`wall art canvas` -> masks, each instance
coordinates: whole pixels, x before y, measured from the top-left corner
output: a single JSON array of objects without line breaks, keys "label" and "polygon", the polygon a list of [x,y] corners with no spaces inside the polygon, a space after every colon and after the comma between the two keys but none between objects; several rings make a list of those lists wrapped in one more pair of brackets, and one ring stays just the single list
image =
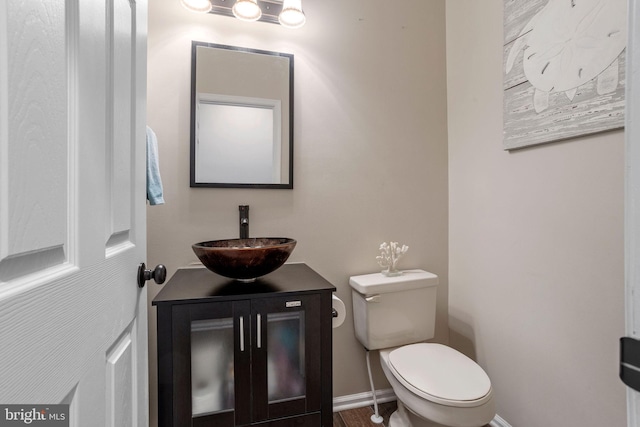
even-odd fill
[{"label": "wall art canvas", "polygon": [[504,87],[504,148],[508,150],[624,127],[625,50],[627,38],[627,0],[504,0],[504,49],[503,53]]}]

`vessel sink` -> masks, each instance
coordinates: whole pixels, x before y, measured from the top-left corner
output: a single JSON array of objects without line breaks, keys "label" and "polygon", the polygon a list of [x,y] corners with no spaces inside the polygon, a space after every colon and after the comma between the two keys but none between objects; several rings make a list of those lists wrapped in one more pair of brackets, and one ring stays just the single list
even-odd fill
[{"label": "vessel sink", "polygon": [[241,281],[249,282],[274,271],[285,263],[296,245],[296,240],[288,238],[249,238],[245,239],[227,239],[202,242],[192,245],[193,250],[205,267],[220,275]]}]

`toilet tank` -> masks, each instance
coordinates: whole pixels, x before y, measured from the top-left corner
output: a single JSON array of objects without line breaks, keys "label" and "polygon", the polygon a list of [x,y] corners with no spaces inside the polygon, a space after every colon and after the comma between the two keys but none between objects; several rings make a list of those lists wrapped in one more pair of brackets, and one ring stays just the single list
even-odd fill
[{"label": "toilet tank", "polygon": [[421,270],[405,270],[401,276],[389,277],[376,273],[351,277],[349,282],[352,288],[353,310],[356,338],[369,350],[393,347],[422,341],[433,338],[435,329],[436,299],[438,277],[434,274]]}]

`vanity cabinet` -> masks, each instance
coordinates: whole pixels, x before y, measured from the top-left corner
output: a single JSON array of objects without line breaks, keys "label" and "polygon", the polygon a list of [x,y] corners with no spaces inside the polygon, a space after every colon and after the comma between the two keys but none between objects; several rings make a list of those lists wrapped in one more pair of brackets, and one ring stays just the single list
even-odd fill
[{"label": "vanity cabinet", "polygon": [[242,283],[219,276],[203,268],[179,269],[152,303],[157,307],[158,349],[158,427],[184,427],[266,425],[276,427],[330,427],[332,423],[332,394],[331,295],[336,288],[304,264],[286,264],[278,270],[251,283]]}]

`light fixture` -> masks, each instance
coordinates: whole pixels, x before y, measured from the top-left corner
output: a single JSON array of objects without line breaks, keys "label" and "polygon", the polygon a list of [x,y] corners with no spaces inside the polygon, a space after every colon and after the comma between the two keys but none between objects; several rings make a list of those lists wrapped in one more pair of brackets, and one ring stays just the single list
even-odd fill
[{"label": "light fixture", "polygon": [[193,12],[204,13],[209,13],[212,9],[212,5],[210,0],[181,0],[182,6],[189,10]]},{"label": "light fixture", "polygon": [[300,28],[305,24],[306,18],[301,5],[301,0],[180,0],[184,7],[191,11],[205,13],[234,17],[246,21],[258,21],[281,25],[288,28]]},{"label": "light fixture", "polygon": [[261,18],[262,13],[261,9],[256,0],[237,0],[233,6],[232,11],[235,17],[241,20],[246,21],[255,21]]},{"label": "light fixture", "polygon": [[301,0],[284,0],[282,10],[278,18],[281,25],[288,28],[299,28],[303,26],[306,22],[306,18],[301,6]]}]

